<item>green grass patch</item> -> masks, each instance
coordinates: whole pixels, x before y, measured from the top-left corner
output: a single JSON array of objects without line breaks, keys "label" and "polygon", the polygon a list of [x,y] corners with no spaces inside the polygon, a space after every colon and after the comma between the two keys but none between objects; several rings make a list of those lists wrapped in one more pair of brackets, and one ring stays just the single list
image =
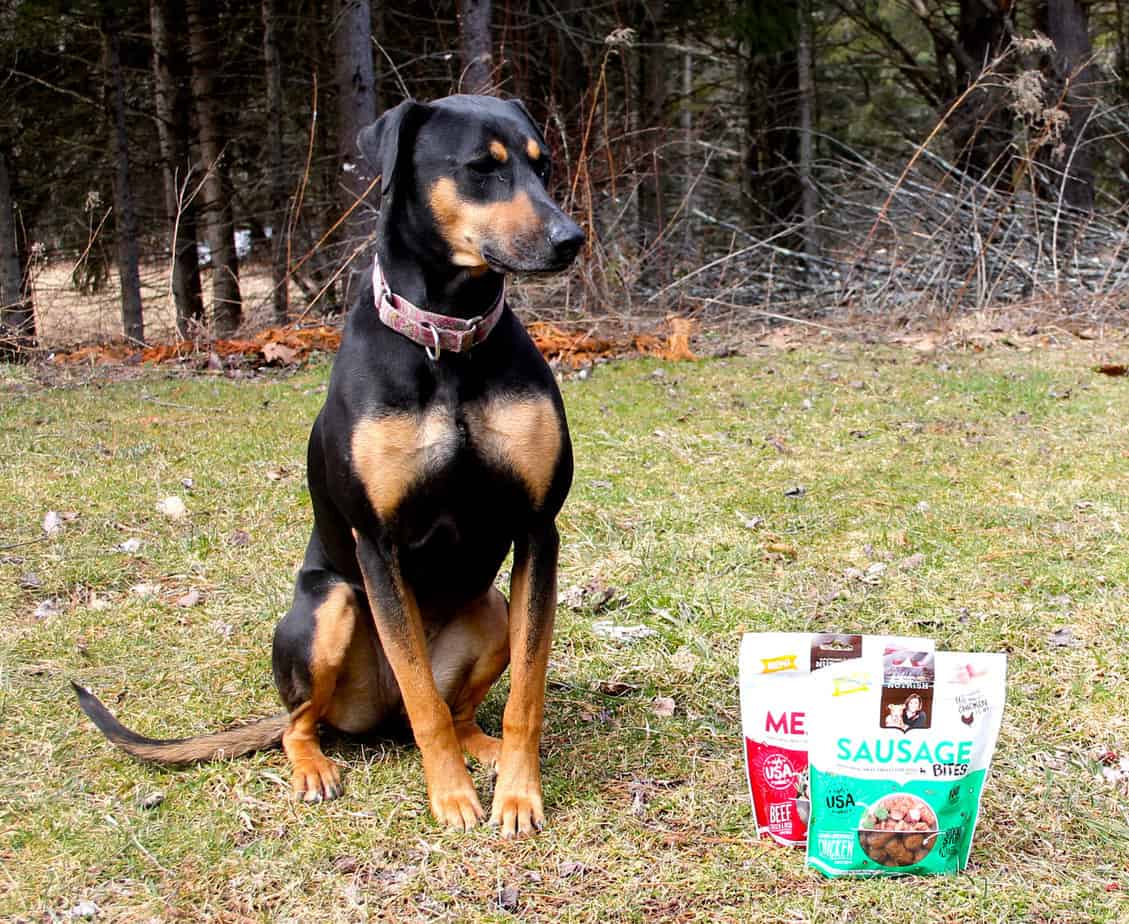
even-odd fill
[{"label": "green grass patch", "polygon": [[[327,362],[288,377],[248,381],[160,376],[41,389],[21,370],[0,370],[0,918],[51,919],[89,900],[102,920],[813,921],[851,920],[1116,922],[1129,916],[1129,822],[1125,784],[1100,780],[1099,753],[1129,751],[1129,463],[1129,384],[1092,374],[1084,357],[1062,352],[919,355],[835,344],[791,353],[675,365],[625,360],[563,385],[577,459],[575,487],[562,516],[561,594],[543,747],[548,829],[539,837],[506,844],[487,828],[460,836],[440,831],[428,817],[418,752],[400,742],[334,742],[330,753],[346,767],[346,798],[324,806],[292,805],[281,752],[170,772],[137,765],[110,747],[79,713],[66,681],[88,683],[134,728],[160,737],[194,734],[277,709],[269,671],[269,642],[311,527],[304,467],[306,433],[324,397]],[[1009,651],[1009,701],[968,874],[947,879],[826,882],[804,868],[801,854],[754,840],[743,770],[735,665],[741,631],[818,629],[931,634],[942,648]],[[630,644],[610,641],[593,632],[594,620],[650,627],[656,634]],[[498,731],[506,680],[483,705],[483,725]],[[169,494],[181,496],[189,516],[174,522],[156,510]],[[48,539],[40,526],[48,510],[78,514]],[[676,700],[673,719],[652,714],[654,696]],[[1078,644],[1054,646],[1050,633],[1066,626]],[[176,600],[194,589],[201,602],[184,608]],[[477,777],[486,806],[491,782]]]}]

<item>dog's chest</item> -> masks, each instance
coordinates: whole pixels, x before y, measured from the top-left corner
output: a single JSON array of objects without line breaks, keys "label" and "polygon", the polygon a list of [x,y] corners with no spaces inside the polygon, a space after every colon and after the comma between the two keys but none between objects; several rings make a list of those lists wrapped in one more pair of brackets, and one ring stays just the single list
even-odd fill
[{"label": "dog's chest", "polygon": [[352,467],[377,515],[389,519],[413,490],[427,490],[428,483],[442,484],[457,467],[473,466],[496,474],[499,480],[514,479],[521,485],[534,509],[544,502],[560,457],[563,425],[552,401],[546,396],[491,398],[463,404],[439,400],[414,413],[385,414],[361,419],[352,435]]}]

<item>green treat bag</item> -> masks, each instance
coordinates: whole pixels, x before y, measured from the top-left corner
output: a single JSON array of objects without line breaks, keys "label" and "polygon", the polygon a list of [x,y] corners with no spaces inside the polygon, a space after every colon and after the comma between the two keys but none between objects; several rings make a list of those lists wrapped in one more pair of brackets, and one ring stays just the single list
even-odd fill
[{"label": "green treat bag", "polygon": [[981,793],[998,736],[1005,699],[1006,655],[922,652],[908,657],[905,651],[832,665],[816,674],[808,715],[811,814],[806,861],[826,876],[865,875],[950,874],[965,869],[979,812]]}]

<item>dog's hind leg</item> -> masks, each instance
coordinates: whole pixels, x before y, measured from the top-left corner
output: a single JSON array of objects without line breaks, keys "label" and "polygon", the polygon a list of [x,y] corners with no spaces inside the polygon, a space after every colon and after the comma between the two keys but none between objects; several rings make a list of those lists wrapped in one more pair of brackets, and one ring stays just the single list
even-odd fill
[{"label": "dog's hind leg", "polygon": [[322,587],[317,598],[302,588],[303,583],[310,583],[308,573],[300,578],[294,606],[276,629],[273,654],[275,678],[284,702],[291,711],[288,726],[282,737],[282,745],[292,766],[292,789],[295,797],[311,803],[335,798],[343,792],[338,767],[322,753],[317,724],[327,717],[333,706],[339,679],[355,637],[358,620],[357,601],[352,587],[344,582],[334,582]]},{"label": "dog's hind leg", "polygon": [[509,663],[508,608],[506,599],[497,588],[491,588],[481,599],[460,611],[431,644],[430,657],[437,687],[450,708],[456,736],[462,751],[485,766],[496,767],[502,741],[484,733],[477,723],[475,713],[491,687]]}]

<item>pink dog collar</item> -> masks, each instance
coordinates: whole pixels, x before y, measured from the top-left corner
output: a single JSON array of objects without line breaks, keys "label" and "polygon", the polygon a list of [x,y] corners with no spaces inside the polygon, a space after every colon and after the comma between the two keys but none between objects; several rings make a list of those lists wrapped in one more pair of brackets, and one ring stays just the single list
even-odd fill
[{"label": "pink dog collar", "polygon": [[504,280],[495,304],[485,315],[464,319],[422,310],[410,302],[391,292],[378,263],[374,258],[372,275],[375,302],[381,321],[393,330],[424,347],[431,361],[437,360],[441,351],[464,352],[486,339],[500,318],[505,304],[505,284]]}]

